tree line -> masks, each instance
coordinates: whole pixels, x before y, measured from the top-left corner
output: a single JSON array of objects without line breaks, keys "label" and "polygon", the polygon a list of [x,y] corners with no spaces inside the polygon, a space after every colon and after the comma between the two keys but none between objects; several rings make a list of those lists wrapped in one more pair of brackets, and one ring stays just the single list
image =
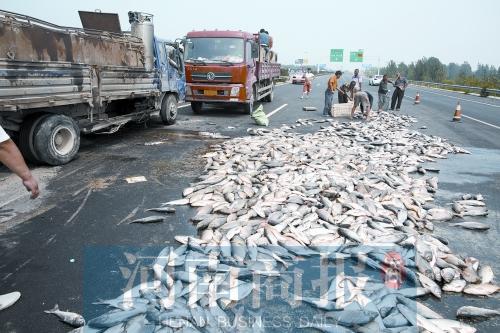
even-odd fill
[{"label": "tree line", "polygon": [[448,64],[443,64],[437,57],[425,57],[415,62],[412,62],[408,65],[403,62],[397,64],[394,60],[390,60],[386,67],[381,68],[381,73],[388,74],[389,77],[394,77],[397,72],[400,72],[402,76],[406,76],[408,80],[424,81],[440,83],[459,84],[461,85],[500,89],[500,67],[496,68],[494,65],[478,64],[477,69],[474,71],[468,61],[461,64],[452,62]]}]

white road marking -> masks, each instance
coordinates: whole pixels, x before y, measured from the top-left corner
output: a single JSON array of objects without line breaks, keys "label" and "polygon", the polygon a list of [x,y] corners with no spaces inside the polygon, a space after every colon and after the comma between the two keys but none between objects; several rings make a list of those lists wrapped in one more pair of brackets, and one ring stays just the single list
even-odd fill
[{"label": "white road marking", "polygon": [[[496,129],[500,129],[500,126],[494,125],[490,123],[471,117],[464,114],[462,114],[462,117],[475,121],[488,126],[492,127]],[[468,101],[480,104],[482,104],[495,107],[500,107],[499,105],[494,105],[486,103],[469,100],[460,98],[457,99]],[[440,94],[431,92],[427,90],[424,91],[431,93],[432,94],[440,95],[451,98],[456,98],[458,97],[453,97],[448,95]],[[409,99],[414,100],[414,98],[407,96],[403,96]]]},{"label": "white road marking", "polygon": [[178,106],[178,109],[183,108],[190,106],[190,104],[186,104]]},{"label": "white road marking", "polygon": [[270,118],[270,117],[278,112],[287,106],[289,104],[283,104],[283,105],[274,110],[268,114],[267,115],[268,118]]},{"label": "white road marking", "polygon": [[283,82],[275,84],[275,87],[277,87],[290,84],[290,82]]},{"label": "white road marking", "polygon": [[464,117],[472,120],[483,124],[489,126],[494,127],[492,128],[500,129],[500,126],[497,126],[483,121],[466,115],[462,114],[462,117]]},{"label": "white road marking", "polygon": [[[493,107],[500,108],[500,105],[491,104],[477,101],[462,98],[459,96],[453,96],[439,93],[433,92],[427,89],[420,89],[428,93],[438,95],[454,99],[463,100],[461,101],[466,101],[479,104],[485,105]],[[417,90],[422,87],[412,86]]]}]

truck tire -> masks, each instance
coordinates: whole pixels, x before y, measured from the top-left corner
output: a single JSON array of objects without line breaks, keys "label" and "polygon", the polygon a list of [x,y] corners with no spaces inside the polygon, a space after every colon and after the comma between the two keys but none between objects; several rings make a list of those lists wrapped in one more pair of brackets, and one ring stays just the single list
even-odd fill
[{"label": "truck tire", "polygon": [[70,117],[63,115],[51,115],[42,119],[35,134],[34,141],[34,146],[40,160],[50,165],[61,165],[67,163],[72,160],[79,150],[80,142],[80,130],[76,122]]},{"label": "truck tire", "polygon": [[274,98],[274,83],[272,83],[270,90],[271,91],[269,95],[265,96],[264,101],[267,102],[272,102]]},{"label": "truck tire", "polygon": [[176,121],[176,119],[178,111],[177,103],[177,99],[174,94],[169,94],[164,97],[160,111],[160,116],[163,123],[163,124],[168,125],[173,125]]},{"label": "truck tire", "polygon": [[19,148],[22,153],[23,157],[28,161],[32,163],[41,163],[37,150],[35,149],[34,140],[35,135],[39,127],[40,122],[45,118],[49,116],[49,114],[35,114],[29,116],[25,119],[23,121],[20,128],[18,142]]},{"label": "truck tire", "polygon": [[191,107],[193,112],[196,113],[201,113],[202,111],[203,103],[201,102],[191,102]]},{"label": "truck tire", "polygon": [[254,86],[252,89],[252,95],[250,100],[249,103],[244,104],[244,112],[251,115],[253,113],[254,103],[256,99],[256,90]]}]

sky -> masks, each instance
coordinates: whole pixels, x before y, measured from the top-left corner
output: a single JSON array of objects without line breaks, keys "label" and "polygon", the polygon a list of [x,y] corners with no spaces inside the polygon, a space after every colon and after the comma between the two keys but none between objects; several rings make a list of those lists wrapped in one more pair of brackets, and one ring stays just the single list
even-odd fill
[{"label": "sky", "polygon": [[[119,13],[122,30],[129,30],[127,11],[141,11],[154,14],[155,34],[161,38],[174,39],[182,37],[191,30],[226,29],[256,32],[261,28],[268,30],[274,41],[273,49],[277,52],[281,63],[290,64],[300,58],[307,58],[310,64],[325,64],[334,69],[349,69],[362,66],[358,63],[348,63],[349,51],[364,50],[364,66],[383,66],[391,59],[408,63],[424,57],[437,56],[443,63],[468,61],[474,69],[478,63],[500,66],[500,1],[496,0],[364,0],[350,1],[316,0],[303,1],[291,0],[254,0],[250,1],[232,0],[139,1],[121,0],[87,0],[83,1],[63,0],[42,1],[38,0],[0,0],[1,9],[31,16],[60,25],[82,27],[77,11],[81,10]],[[329,54],[331,48],[344,50],[344,63],[329,63]]]}]

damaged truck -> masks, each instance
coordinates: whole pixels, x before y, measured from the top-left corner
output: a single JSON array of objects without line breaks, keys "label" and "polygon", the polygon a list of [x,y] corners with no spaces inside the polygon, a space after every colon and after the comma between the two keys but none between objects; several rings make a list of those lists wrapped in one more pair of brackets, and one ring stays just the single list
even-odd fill
[{"label": "damaged truck", "polygon": [[129,12],[130,32],[122,32],[117,14],[79,11],[83,28],[63,27],[27,16],[0,10],[0,123],[16,141],[25,158],[31,162],[60,165],[71,161],[79,151],[80,135],[101,131],[112,132],[131,121],[140,122],[146,121],[154,114],[158,114],[164,124],[173,124],[176,119],[178,102],[184,99],[184,70],[182,49],[178,42],[159,39],[154,34],[153,15],[139,12]]}]

